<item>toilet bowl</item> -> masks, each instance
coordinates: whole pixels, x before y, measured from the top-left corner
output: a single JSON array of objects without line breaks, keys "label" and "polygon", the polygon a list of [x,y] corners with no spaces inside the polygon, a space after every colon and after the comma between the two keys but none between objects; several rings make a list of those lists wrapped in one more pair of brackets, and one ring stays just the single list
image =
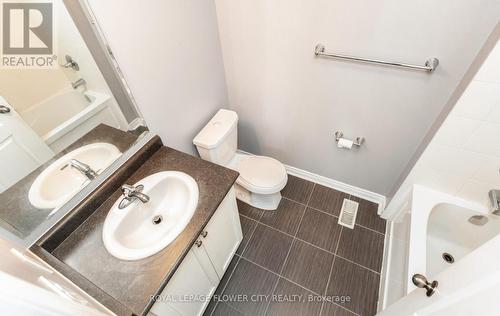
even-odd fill
[{"label": "toilet bowl", "polygon": [[236,112],[227,110],[221,109],[216,114],[198,134],[193,141],[202,159],[210,161],[238,171],[240,175],[237,180],[235,186],[237,198],[248,204],[261,209],[268,210],[275,210],[278,206],[281,199],[281,195],[280,191],[284,188],[287,182],[287,175],[286,170],[283,164],[277,160],[269,157],[252,155],[237,153],[237,127],[238,117]]}]

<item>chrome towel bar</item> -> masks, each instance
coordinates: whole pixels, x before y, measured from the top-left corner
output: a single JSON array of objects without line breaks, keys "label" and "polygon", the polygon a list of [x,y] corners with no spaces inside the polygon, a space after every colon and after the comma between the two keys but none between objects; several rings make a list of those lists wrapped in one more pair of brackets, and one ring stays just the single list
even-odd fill
[{"label": "chrome towel bar", "polygon": [[337,59],[347,60],[368,63],[383,65],[392,66],[409,69],[424,70],[422,71],[433,72],[437,67],[440,61],[436,58],[431,58],[427,59],[424,66],[395,62],[389,62],[380,60],[364,58],[357,57],[337,54],[329,53],[325,53],[325,46],[322,44],[317,44],[314,52],[316,56],[336,58]]}]

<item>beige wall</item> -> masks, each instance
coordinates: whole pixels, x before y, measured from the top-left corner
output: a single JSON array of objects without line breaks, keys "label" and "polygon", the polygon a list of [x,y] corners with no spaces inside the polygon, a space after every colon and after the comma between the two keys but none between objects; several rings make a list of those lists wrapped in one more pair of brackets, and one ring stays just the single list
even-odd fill
[{"label": "beige wall", "polygon": [[77,61],[80,67],[80,71],[76,72],[74,70],[61,67],[55,69],[45,70],[36,69],[32,70],[10,70],[0,69],[0,95],[6,98],[11,105],[15,108],[17,112],[21,112],[53,95],[63,91],[72,89],[71,83],[80,78],[84,78],[87,82],[87,89],[104,93],[111,96],[112,94],[84,42],[73,21],[62,3],[56,7],[57,11],[56,27],[58,64],[65,64],[65,55],[70,55]]},{"label": "beige wall", "polygon": [[21,112],[33,105],[38,103],[54,94],[56,92],[67,88],[71,88],[67,79],[63,72],[59,69],[51,70],[28,70],[0,69],[0,95],[4,97],[17,112]]}]

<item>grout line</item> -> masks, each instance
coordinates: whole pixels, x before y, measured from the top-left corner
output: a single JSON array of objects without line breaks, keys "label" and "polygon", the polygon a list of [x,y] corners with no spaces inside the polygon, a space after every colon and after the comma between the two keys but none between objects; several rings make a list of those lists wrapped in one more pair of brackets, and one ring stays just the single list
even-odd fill
[{"label": "grout line", "polygon": [[300,204],[304,206],[304,208],[303,212],[296,229],[295,233],[293,237],[296,238],[297,235],[301,225],[304,217],[307,210],[307,205],[309,203],[312,197],[316,184],[314,183],[309,196],[306,202],[307,204],[302,204]]},{"label": "grout line", "polygon": [[[295,236],[288,233],[276,228],[264,223],[260,222],[261,221],[257,221],[256,220],[257,224],[259,224],[268,228],[270,228],[274,230],[284,234],[288,236],[293,238]],[[245,217],[247,216],[241,215]]]},{"label": "grout line", "polygon": [[[251,263],[277,276],[279,281],[280,277],[281,278],[295,285],[296,286],[301,288],[306,291],[314,294],[315,295],[323,298],[324,301],[325,297],[314,291],[305,287],[302,285],[294,281],[271,270],[257,263],[256,263],[249,259],[245,257],[241,256],[241,260],[242,259]],[[360,315],[334,302],[330,302],[356,315]],[[266,307],[266,311],[267,313],[267,309]],[[271,294],[274,294],[274,290],[273,293]]]},{"label": "grout line", "polygon": [[275,275],[279,278],[282,278],[287,281],[294,284],[295,285],[316,295],[321,296],[321,295],[312,290],[305,287],[291,280],[286,277],[279,274],[257,263],[256,263],[249,259],[245,257],[240,257],[243,259],[246,261],[247,261]]},{"label": "grout line", "polygon": [[[306,207],[322,213],[333,217],[337,219],[338,221],[339,216],[333,214],[317,208],[311,206],[307,204],[301,203],[292,199],[284,197],[283,198],[301,205],[306,206]],[[385,233],[382,233],[372,228],[356,223],[355,225],[369,230],[378,234],[386,236],[385,235]],[[352,196],[349,196],[349,200],[350,198]]]},{"label": "grout line", "polygon": [[307,205],[305,206],[309,205],[310,202],[313,194],[316,187],[316,183],[313,182],[313,186],[311,190],[311,192],[307,200],[305,205]]},{"label": "grout line", "polygon": [[[274,294],[276,290],[280,279],[287,261],[292,248],[294,243],[295,239],[292,239],[292,241],[286,256],[281,268],[279,274],[277,274],[278,277],[273,288],[271,292],[271,296],[272,295]],[[266,307],[264,311],[264,315],[266,315],[271,302],[272,301],[268,301]]]},{"label": "grout line", "polygon": [[[241,256],[240,256],[235,253],[235,255],[236,257],[237,255],[238,259],[226,282],[221,291],[221,295],[223,295],[225,290],[231,279],[241,259]],[[219,303],[219,300],[217,300],[214,307],[211,312],[209,316],[212,316],[216,309]],[[228,304],[231,308],[233,308],[232,306]]]},{"label": "grout line", "polygon": [[[365,269],[380,276],[380,272],[376,271],[336,254],[339,247],[343,228],[341,225],[341,229],[334,252],[322,248],[307,241],[301,239],[297,237],[298,232],[305,216],[307,209],[307,207],[338,219],[338,216],[332,214],[316,208],[309,206],[315,188],[317,184],[313,182],[313,186],[310,194],[305,204],[283,196],[282,198],[298,204],[304,206],[304,210],[294,234],[293,235],[261,222],[265,212],[264,210],[257,219],[241,214],[239,215],[257,223],[251,233],[248,241],[240,255],[234,254],[239,257],[237,264],[243,259],[277,276],[271,295],[275,293],[280,279],[283,279],[301,288],[318,296],[322,297],[322,302],[320,312],[320,316],[323,312],[324,306],[326,302],[326,295],[332,277],[333,267],[337,257],[355,265]],[[295,239],[318,249],[333,255],[332,265],[331,265],[328,279],[323,296],[287,278],[282,275],[290,254],[291,250],[295,243]],[[246,249],[250,243],[259,224],[293,238],[291,244],[279,273],[274,272],[263,266],[243,256]],[[355,225],[383,236],[385,236],[385,234],[359,224],[355,224]],[[353,314],[360,315],[339,304],[332,301],[327,301]],[[225,290],[236,268],[236,265],[224,287],[223,291]],[[268,301],[264,312],[264,316],[268,311],[271,301]],[[214,312],[218,304],[218,301],[212,312]],[[347,199],[351,199],[352,195],[348,195]],[[239,310],[230,305],[229,306],[238,311]]]},{"label": "grout line", "polygon": [[382,236],[385,236],[385,233],[382,233],[374,229],[367,227],[363,225],[358,224],[354,224],[357,226],[361,228],[363,228],[369,230]]},{"label": "grout line", "polygon": [[[269,211],[267,210],[262,210],[262,211],[260,215],[257,220],[259,222],[261,221],[264,216],[264,213]],[[261,210],[260,208],[259,210]]]},{"label": "grout line", "polygon": [[[377,274],[381,274],[378,272],[368,267],[362,265],[344,257],[337,254],[335,253],[337,252],[340,240],[340,236],[339,234],[339,239],[337,242],[337,249],[333,252],[329,250],[320,247],[298,237],[294,237],[293,235],[287,233],[268,225],[260,222],[256,223],[266,227],[274,230],[281,233],[298,240],[311,246],[318,249],[343,259],[354,264],[364,268],[368,270]],[[245,250],[246,248],[250,242],[251,237],[245,247]],[[249,218],[248,217],[244,215],[240,215],[245,217]],[[343,229],[343,226],[341,226],[341,229]],[[253,236],[253,232],[252,231],[252,235],[251,238]],[[254,232],[256,229],[255,227]]]},{"label": "grout line", "polygon": [[[232,277],[235,270],[236,270],[237,266],[241,260],[243,254],[247,248],[253,236],[256,229],[259,224],[259,222],[253,219],[241,214],[239,214],[239,215],[251,220],[255,222],[255,226],[251,232],[249,236],[248,240],[245,246],[242,250],[240,254],[235,253],[236,256],[238,256],[238,261],[235,266],[222,290],[221,294],[224,294],[224,292]],[[218,305],[219,301],[217,301],[215,306],[210,315],[211,316],[212,316]],[[245,313],[243,313],[234,307],[230,304],[227,303],[227,305],[239,312],[243,314]]]},{"label": "grout line", "polygon": [[[331,251],[320,247],[307,241],[295,236],[285,232],[261,222],[257,222],[257,224],[259,224],[263,226],[271,229],[281,233],[288,236],[289,237],[296,239],[313,247],[331,254],[335,255],[335,253]],[[243,215],[241,215],[247,218],[249,218]],[[299,222],[299,226],[300,228],[300,224]]]},{"label": "grout line", "polygon": [[[325,299],[322,303],[321,309],[320,312],[320,316],[323,311],[324,306],[326,298],[326,293],[327,293],[331,278],[333,270],[334,262],[335,264],[335,259],[338,257],[344,259],[344,258],[335,254],[330,271],[330,272],[327,284],[325,290],[324,295]],[[341,231],[339,235],[339,239],[338,239],[335,251],[336,254],[337,252],[340,244],[341,236],[343,231],[343,227],[341,227]],[[348,311],[356,315],[360,315],[339,304],[335,302],[330,302],[342,308],[343,309]]]},{"label": "grout line", "polygon": [[[333,217],[337,219],[338,221],[339,216],[337,216],[322,210],[309,206],[307,207],[322,213]],[[379,234],[381,235],[385,235],[385,233],[382,233],[378,231],[363,225],[356,223],[355,224],[355,225],[369,230]]]},{"label": "grout line", "polygon": [[[292,248],[295,242],[297,234],[303,219],[308,206],[304,205],[304,207],[303,212],[296,229],[290,246],[288,250],[287,254],[279,272],[278,277],[271,293],[272,296],[275,292],[277,288],[280,278],[282,277],[283,271],[285,267],[287,262]],[[313,188],[312,186],[311,192],[308,198],[307,203],[310,201],[312,194],[314,190],[315,185],[313,182]],[[266,304],[266,308],[264,312],[264,315],[266,315],[268,310],[271,303],[270,301]]]},{"label": "grout line", "polygon": [[250,218],[240,214],[240,216],[242,216],[252,220],[253,221],[257,222],[256,223],[255,227],[253,229],[250,234],[247,242],[241,252],[240,256],[242,256],[245,251],[250,243],[251,239],[252,240],[255,230],[256,232],[257,227],[259,224],[259,222],[254,220]]},{"label": "grout line", "polygon": [[381,273],[377,271],[362,265],[344,257],[339,255],[335,255],[335,256],[340,258],[351,263],[367,270],[380,276]]},{"label": "grout line", "polygon": [[[323,294],[326,298],[326,296],[330,282],[332,273],[333,271],[333,267],[335,262],[336,256],[334,255],[330,269],[330,270],[327,283]],[[343,226],[341,226],[341,228],[338,239],[337,244],[335,248],[335,253],[337,253],[340,242],[343,229]],[[322,314],[325,302],[323,300],[322,305],[320,311],[320,315]]]},{"label": "grout line", "polygon": [[378,234],[382,236],[385,236],[385,233],[382,233],[378,231],[373,229],[359,224],[354,224],[357,226],[361,228],[363,228],[367,230],[371,231]]}]

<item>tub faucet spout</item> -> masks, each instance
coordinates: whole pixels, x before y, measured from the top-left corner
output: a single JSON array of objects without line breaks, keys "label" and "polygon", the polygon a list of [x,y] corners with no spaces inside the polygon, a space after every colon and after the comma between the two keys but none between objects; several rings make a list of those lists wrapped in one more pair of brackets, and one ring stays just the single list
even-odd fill
[{"label": "tub faucet spout", "polygon": [[77,170],[84,175],[90,180],[92,180],[98,175],[96,171],[94,170],[88,165],[76,159],[71,159],[69,163],[69,165],[73,168]]},{"label": "tub faucet spout", "polygon": [[492,213],[496,215],[500,215],[500,190],[493,189],[489,191],[489,196],[492,207]]},{"label": "tub faucet spout", "polygon": [[85,86],[87,82],[82,78],[81,78],[76,81],[71,83],[72,87],[74,88],[72,89],[77,89],[81,86]]}]

